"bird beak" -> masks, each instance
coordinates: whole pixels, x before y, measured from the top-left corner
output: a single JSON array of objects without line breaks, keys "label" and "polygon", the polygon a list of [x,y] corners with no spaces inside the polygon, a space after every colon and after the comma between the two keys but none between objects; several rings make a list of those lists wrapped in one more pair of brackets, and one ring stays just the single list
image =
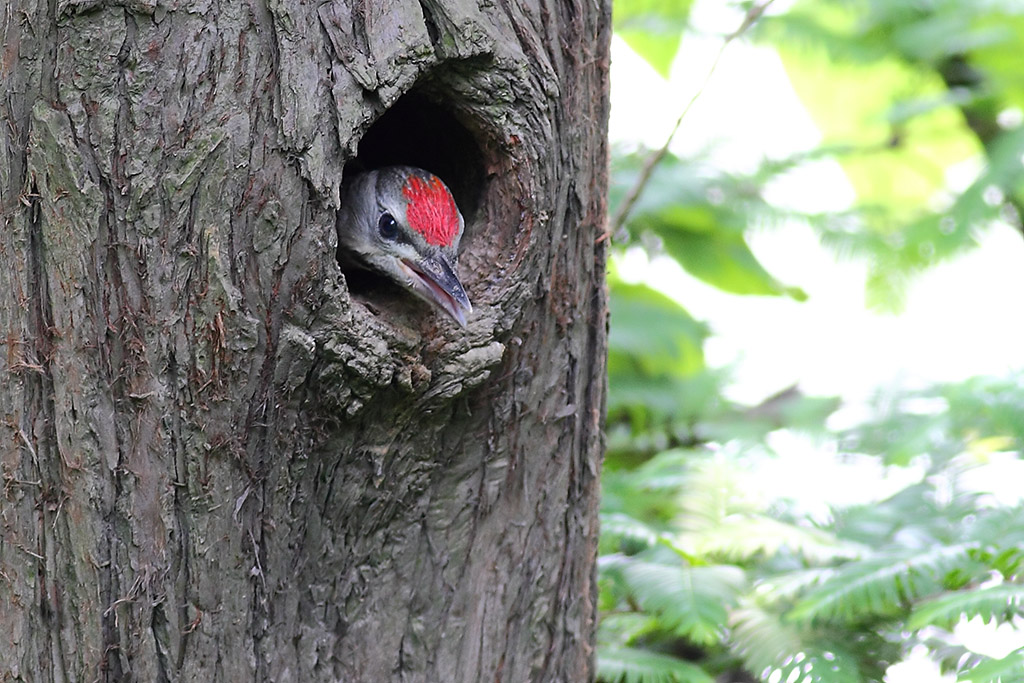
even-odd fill
[{"label": "bird beak", "polygon": [[441,254],[424,256],[415,260],[403,258],[399,260],[399,264],[404,273],[408,276],[411,287],[418,295],[430,303],[442,309],[464,328],[466,327],[466,315],[472,312],[472,306],[459,279],[445,257]]}]

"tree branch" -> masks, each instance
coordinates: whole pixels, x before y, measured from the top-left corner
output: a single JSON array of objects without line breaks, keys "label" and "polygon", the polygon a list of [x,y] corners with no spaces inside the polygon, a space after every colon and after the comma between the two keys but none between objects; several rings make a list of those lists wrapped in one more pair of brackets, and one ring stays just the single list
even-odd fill
[{"label": "tree branch", "polygon": [[742,35],[759,19],[774,0],[766,0],[747,11],[739,27],[726,36],[702,83],[689,100],[678,117],[662,147],[655,151],[647,158],[636,182],[630,189],[610,222],[607,234],[614,235],[622,228],[658,165],[668,153],[671,143],[688,113],[707,87],[727,47],[736,39]]}]

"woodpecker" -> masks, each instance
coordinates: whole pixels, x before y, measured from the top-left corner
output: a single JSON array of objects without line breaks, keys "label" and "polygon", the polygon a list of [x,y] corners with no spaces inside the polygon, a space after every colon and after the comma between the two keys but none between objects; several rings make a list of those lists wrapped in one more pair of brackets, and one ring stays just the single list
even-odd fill
[{"label": "woodpecker", "polygon": [[425,301],[445,312],[464,328],[472,307],[463,286],[455,273],[459,244],[464,228],[464,220],[447,186],[436,176],[424,170],[408,166],[391,166],[359,174],[346,184],[337,223],[339,245],[354,255],[361,264],[386,276]]}]

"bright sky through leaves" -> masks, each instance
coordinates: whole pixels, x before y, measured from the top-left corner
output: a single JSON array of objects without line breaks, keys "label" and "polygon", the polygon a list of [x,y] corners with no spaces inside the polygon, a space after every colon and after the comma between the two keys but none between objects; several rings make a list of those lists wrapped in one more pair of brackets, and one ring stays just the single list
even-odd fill
[{"label": "bright sky through leaves", "polygon": [[[640,249],[632,250],[619,264],[618,274],[628,281],[645,281],[672,297],[713,330],[704,347],[708,366],[734,368],[728,397],[751,405],[796,383],[806,395],[842,396],[843,406],[833,417],[834,426],[849,426],[866,418],[866,404],[881,386],[921,387],[983,375],[1005,377],[1023,368],[1024,317],[1019,314],[1018,294],[1024,290],[1024,241],[1008,224],[996,224],[979,234],[979,247],[910,279],[898,314],[873,311],[864,303],[868,265],[855,259],[841,260],[820,245],[815,230],[799,223],[748,234],[753,253],[776,279],[807,291],[807,302],[787,297],[738,297],[699,281],[667,258],[650,261]],[[752,172],[766,159],[779,159],[820,146],[823,137],[791,86],[781,60],[770,47],[738,41],[729,46],[710,82],[676,134],[671,151],[683,159],[707,159],[713,167],[739,173]],[[613,41],[611,142],[659,149],[684,105],[703,81],[721,45],[721,37],[738,26],[741,15],[719,2],[712,0],[695,4],[689,31],[666,81],[618,37]],[[884,466],[868,459],[837,465],[816,445],[782,432],[772,449],[785,454],[753,473],[750,480],[780,498],[803,496],[807,515],[827,514],[828,506],[881,498],[907,485],[907,481],[886,481]],[[810,213],[847,210],[855,201],[855,189],[838,162],[827,159],[803,165],[764,189],[770,203]],[[995,454],[989,467],[972,470],[973,484],[1007,503],[1020,499],[1024,465],[1017,457],[1001,458]],[[961,643],[996,658],[1023,644],[1021,633],[1007,626],[997,631],[964,621],[954,629]],[[943,676],[925,648],[917,648],[886,674],[886,683],[944,683],[957,677]],[[981,163],[970,159],[952,167],[944,182],[959,191],[974,180]],[[922,474],[906,467],[901,472],[912,479]],[[771,10],[783,11],[786,3],[778,2]]]},{"label": "bright sky through leaves", "polygon": [[[695,280],[668,260],[648,264],[641,254],[624,264],[625,277],[647,276],[650,282],[681,302],[698,318],[709,321],[717,334],[707,342],[708,363],[715,365],[738,364],[733,397],[754,402],[797,381],[810,394],[839,394],[859,401],[879,386],[894,381],[915,386],[933,382],[961,380],[977,374],[1003,375],[1022,366],[1020,351],[1024,346],[1024,317],[1011,313],[1015,292],[1024,291],[1024,241],[1007,225],[998,225],[985,235],[978,249],[911,281],[905,306],[899,315],[871,312],[864,304],[865,265],[852,261],[841,262],[820,244],[810,228],[795,225],[755,234],[750,242],[757,256],[773,275],[808,292],[810,299],[801,303],[785,297],[735,297]],[[708,153],[716,166],[739,171],[753,169],[763,158],[781,158],[817,145],[820,135],[787,81],[783,65],[770,48],[737,42],[729,47],[712,80],[675,139],[673,151],[686,158]],[[640,142],[652,148],[660,145],[681,107],[713,59],[719,40],[685,40],[667,83],[620,40],[613,41],[612,142]],[[853,191],[836,162],[820,161],[796,171],[767,189],[767,197],[774,203],[810,211],[843,210],[853,201]],[[716,3],[697,3],[694,20],[714,28],[736,23],[735,14],[702,8]]]}]

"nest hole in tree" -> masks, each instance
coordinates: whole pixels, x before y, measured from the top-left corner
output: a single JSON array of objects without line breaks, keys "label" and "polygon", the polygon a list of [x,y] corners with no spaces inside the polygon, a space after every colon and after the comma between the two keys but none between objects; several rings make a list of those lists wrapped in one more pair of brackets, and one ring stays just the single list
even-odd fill
[{"label": "nest hole in tree", "polygon": [[345,170],[370,170],[396,164],[416,166],[436,174],[447,184],[467,222],[471,223],[477,209],[483,178],[482,151],[473,134],[438,99],[413,90],[399,99],[374,122],[361,139],[356,158],[347,165]]},{"label": "nest hole in tree", "polygon": [[[424,89],[412,91],[402,96],[373,123],[360,140],[357,156],[346,163],[344,173],[346,180],[359,173],[392,165],[408,165],[422,168],[440,177],[450,189],[470,231],[480,207],[485,177],[483,151],[476,137],[444,103],[443,95]],[[405,297],[382,276],[352,265],[339,253],[339,264],[346,277],[350,291],[361,298],[379,300],[393,296]],[[462,250],[466,250],[468,234],[463,240]]]}]

